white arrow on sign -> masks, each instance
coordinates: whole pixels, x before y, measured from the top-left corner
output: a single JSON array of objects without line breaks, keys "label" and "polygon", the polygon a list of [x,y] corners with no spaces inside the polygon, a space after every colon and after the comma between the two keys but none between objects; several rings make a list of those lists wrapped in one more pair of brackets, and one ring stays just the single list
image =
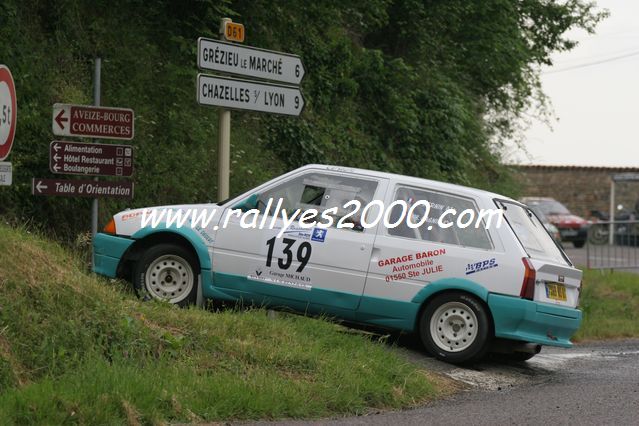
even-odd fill
[{"label": "white arrow on sign", "polygon": [[197,100],[201,105],[218,106],[233,109],[238,109],[296,116],[300,115],[304,107],[305,101],[299,88],[266,83],[260,83],[226,77],[212,76],[199,73],[197,83]]},{"label": "white arrow on sign", "polygon": [[198,67],[203,69],[269,80],[297,85],[301,82],[305,74],[304,66],[299,56],[290,54],[234,44],[212,39],[198,38]]},{"label": "white arrow on sign", "polygon": [[61,148],[58,143],[54,143],[53,146],[54,151],[57,153],[60,148],[61,150]]},{"label": "white arrow on sign", "polygon": [[43,184],[42,183],[41,181],[37,181],[36,188],[39,193],[40,193],[44,190],[48,188],[48,186]]},{"label": "white arrow on sign", "polygon": [[71,105],[63,104],[56,104],[53,106],[52,129],[53,133],[57,135],[72,136],[69,128],[70,109]]}]

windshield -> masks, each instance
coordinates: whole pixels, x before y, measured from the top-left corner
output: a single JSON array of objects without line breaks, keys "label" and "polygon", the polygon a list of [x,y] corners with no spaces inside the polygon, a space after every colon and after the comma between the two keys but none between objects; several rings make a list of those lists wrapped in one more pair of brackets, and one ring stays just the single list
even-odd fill
[{"label": "windshield", "polygon": [[544,215],[572,214],[565,206],[559,202],[555,200],[542,200],[540,201],[534,201],[527,203],[529,206],[538,208],[542,211]]},{"label": "windshield", "polygon": [[529,207],[542,222],[546,225],[549,223],[542,209],[540,209],[538,205],[532,205],[528,204]]},{"label": "windshield", "polygon": [[526,251],[532,258],[553,260],[552,261],[563,264],[569,264],[563,253],[549,234],[544,226],[534,213],[529,209],[514,203],[506,202],[499,202],[500,205],[504,211],[504,216]]}]

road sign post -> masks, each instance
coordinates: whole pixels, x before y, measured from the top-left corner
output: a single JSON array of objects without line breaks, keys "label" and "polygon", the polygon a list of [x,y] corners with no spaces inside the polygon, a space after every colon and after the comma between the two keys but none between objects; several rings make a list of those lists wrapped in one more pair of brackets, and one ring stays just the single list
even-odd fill
[{"label": "road sign post", "polygon": [[[94,105],[99,106],[101,102],[101,57],[95,57],[94,74]],[[92,239],[94,239],[98,231],[99,202],[97,197],[94,197],[92,201],[92,208],[91,225]],[[133,138],[133,114],[131,111],[130,118],[130,137]],[[92,249],[91,264],[93,270],[94,265],[94,254]],[[71,120],[75,119],[73,112],[76,112],[71,110],[70,119]],[[129,132],[124,131],[128,137]],[[93,179],[97,182],[98,178],[97,177]],[[73,129],[70,125],[69,130]],[[131,196],[133,191],[131,187]],[[126,123],[126,119],[122,121]],[[125,117],[128,115],[122,115]],[[125,129],[129,129],[126,126]]]},{"label": "road sign post", "polygon": [[11,73],[8,67],[0,64],[0,161],[4,160],[10,153],[14,139],[17,121],[17,101],[14,81]]},{"label": "road sign post", "polygon": [[[230,179],[230,139],[231,117],[231,112],[227,109],[220,109],[219,113],[218,144],[218,180],[217,184],[218,188],[217,201],[225,200],[229,197]],[[232,21],[230,18],[222,18],[219,33],[222,38],[226,39],[226,29]]]},{"label": "road sign post", "polygon": [[[304,100],[298,86],[304,77],[305,69],[299,56],[295,55],[231,43],[231,41],[243,42],[245,34],[244,27],[228,18],[223,18],[220,23],[219,32],[220,40],[198,38],[198,68],[251,78],[271,81],[276,83],[250,81],[226,77],[199,74],[197,80],[197,99],[200,104],[220,107],[219,113],[218,146],[218,201],[228,198],[229,192],[230,157],[230,109],[248,110],[281,114],[292,116],[299,116],[304,106]],[[293,86],[285,86],[277,83],[285,83]]]}]

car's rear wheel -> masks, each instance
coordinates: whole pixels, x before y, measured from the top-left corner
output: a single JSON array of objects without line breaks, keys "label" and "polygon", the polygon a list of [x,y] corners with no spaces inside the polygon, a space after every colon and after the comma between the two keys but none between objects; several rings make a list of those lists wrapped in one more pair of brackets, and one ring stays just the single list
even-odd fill
[{"label": "car's rear wheel", "polygon": [[429,302],[422,314],[420,321],[420,337],[427,350],[437,358],[452,363],[464,363],[479,359],[486,353],[491,333],[488,312],[482,303],[476,298],[466,293],[460,292],[449,292],[437,296]]},{"label": "car's rear wheel", "polygon": [[183,306],[195,303],[197,292],[197,285],[199,270],[197,259],[190,251],[180,246],[172,244],[158,244],[147,249],[142,255],[136,265],[134,277],[134,286],[139,298],[152,298]]}]

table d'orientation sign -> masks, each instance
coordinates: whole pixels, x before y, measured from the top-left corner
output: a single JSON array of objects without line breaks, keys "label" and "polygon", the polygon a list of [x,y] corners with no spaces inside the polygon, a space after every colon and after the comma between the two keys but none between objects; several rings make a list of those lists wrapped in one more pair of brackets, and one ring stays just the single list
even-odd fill
[{"label": "table d'orientation sign", "polygon": [[33,178],[32,183],[32,194],[39,196],[61,196],[74,197],[97,198],[104,197],[133,199],[134,185],[131,181],[108,182],[104,181],[86,180],[51,179]]}]

